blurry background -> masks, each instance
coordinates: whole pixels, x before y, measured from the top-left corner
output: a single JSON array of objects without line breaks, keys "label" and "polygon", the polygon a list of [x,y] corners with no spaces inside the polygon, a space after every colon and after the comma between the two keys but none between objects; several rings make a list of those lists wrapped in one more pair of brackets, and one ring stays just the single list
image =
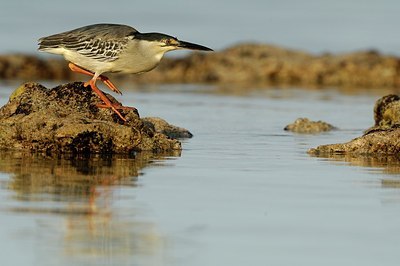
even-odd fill
[{"label": "blurry background", "polygon": [[183,0],[153,1],[110,0],[84,1],[73,0],[65,1],[40,0],[34,1],[2,1],[0,10],[0,53],[11,52],[25,52],[34,53],[36,49],[36,40],[41,37],[90,24],[105,22],[126,24],[136,27],[139,31],[146,32],[156,31],[176,36],[182,39],[200,43],[218,49],[222,49],[237,43],[251,41],[274,44],[314,52],[346,52],[363,49],[377,49],[381,52],[400,55],[400,40],[398,34],[400,2],[396,0],[377,1],[373,0],[322,0],[255,0],[243,1],[235,0],[227,1],[215,0],[187,1]]}]

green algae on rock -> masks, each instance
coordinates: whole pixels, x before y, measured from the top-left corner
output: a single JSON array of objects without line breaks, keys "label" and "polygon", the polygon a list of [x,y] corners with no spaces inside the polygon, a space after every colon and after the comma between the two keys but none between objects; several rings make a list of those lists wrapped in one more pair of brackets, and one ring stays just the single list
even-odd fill
[{"label": "green algae on rock", "polygon": [[[37,83],[27,83],[18,88],[11,96],[7,104],[0,109],[0,149],[7,150],[25,150],[50,154],[68,153],[103,154],[131,154],[138,151],[150,151],[157,152],[181,149],[181,144],[178,140],[174,139],[148,125],[153,118],[141,119],[136,109],[125,109],[121,111],[128,121],[124,123],[111,109],[98,108],[96,104],[101,104],[101,100],[80,82],[77,82],[58,86],[50,90]],[[177,132],[174,136],[186,136],[188,131],[178,128],[174,129],[183,131],[181,135]],[[113,103],[117,101],[111,96],[107,95]]]},{"label": "green algae on rock", "polygon": [[284,130],[291,131],[297,133],[310,134],[314,134],[329,131],[335,129],[335,127],[330,124],[327,123],[322,121],[312,121],[307,118],[298,118],[292,123],[288,125],[284,128]]}]

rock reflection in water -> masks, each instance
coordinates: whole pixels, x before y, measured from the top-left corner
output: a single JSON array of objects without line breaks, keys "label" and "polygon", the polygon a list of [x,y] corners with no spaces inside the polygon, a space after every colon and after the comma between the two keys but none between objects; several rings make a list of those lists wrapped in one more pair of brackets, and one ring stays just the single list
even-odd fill
[{"label": "rock reflection in water", "polygon": [[385,155],[372,156],[374,155],[368,155],[336,154],[331,154],[327,153],[325,154],[323,153],[318,155],[310,154],[311,157],[325,158],[330,161],[345,162],[352,166],[359,166],[377,169],[381,171],[385,174],[400,174],[400,156],[389,155],[383,156]]},{"label": "rock reflection in water", "polygon": [[330,154],[321,154],[320,155],[310,154],[313,157],[325,158],[331,161],[341,162],[345,162],[352,166],[356,166],[367,167],[375,171],[379,171],[383,174],[392,176],[390,178],[384,177],[381,181],[382,187],[391,188],[400,188],[400,180],[396,175],[400,174],[400,157],[395,155],[379,155],[375,156],[371,155],[363,155],[341,154]]},{"label": "rock reflection in water", "polygon": [[[73,158],[48,158],[38,155],[30,155],[19,153],[0,153],[0,172],[10,173],[10,180],[1,186],[14,192],[6,210],[2,208],[1,212],[19,213],[35,219],[46,217],[37,231],[55,230],[64,241],[57,244],[62,254],[74,261],[88,256],[100,259],[105,256],[109,259],[117,257],[117,263],[132,257],[151,257],[162,250],[163,241],[154,224],[135,218],[140,207],[135,205],[134,198],[130,192],[124,195],[121,191],[135,187],[142,168],[150,166],[158,166],[160,161],[173,157],[180,156],[179,151],[172,154],[155,155],[148,153],[140,153],[134,158],[113,156],[108,158],[94,156],[90,158],[77,157]],[[52,241],[46,241],[47,232],[38,232],[44,237],[39,240],[38,246],[48,246]],[[56,226],[52,218],[57,218]]]}]

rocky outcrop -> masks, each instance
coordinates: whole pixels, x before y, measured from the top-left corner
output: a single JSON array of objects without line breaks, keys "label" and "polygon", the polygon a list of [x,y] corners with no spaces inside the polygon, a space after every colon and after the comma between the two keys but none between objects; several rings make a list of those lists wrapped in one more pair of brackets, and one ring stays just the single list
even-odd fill
[{"label": "rocky outcrop", "polygon": [[[96,107],[102,102],[88,87],[84,87],[83,83],[77,82],[48,89],[37,83],[27,83],[18,88],[10,97],[9,102],[0,109],[0,150],[25,150],[51,154],[130,154],[140,151],[149,151],[158,152],[182,149],[179,141],[170,137],[188,137],[192,136],[187,130],[171,126],[166,122],[157,118],[151,118],[141,119],[136,109],[124,109],[120,111],[128,121],[123,121],[109,109]],[[112,101],[116,101],[112,96],[108,95]],[[163,123],[163,127],[157,126]]]},{"label": "rocky outcrop", "polygon": [[374,110],[375,125],[366,131],[364,135],[345,143],[339,144],[322,145],[308,151],[311,154],[317,155],[336,154],[368,155],[391,155],[398,156],[400,153],[400,98],[396,95],[387,95],[378,100],[375,105]]},{"label": "rocky outcrop", "polygon": [[319,155],[336,153],[337,154],[347,154],[347,153],[363,155],[371,154],[376,155],[394,155],[400,153],[400,129],[390,129],[392,130],[377,131],[357,138],[345,143],[341,144],[337,144],[321,145],[314,149],[310,149],[308,153]]},{"label": "rocky outcrop", "polygon": [[327,123],[322,121],[312,121],[307,118],[298,118],[292,123],[288,125],[283,130],[290,131],[297,133],[310,134],[314,134],[329,131],[335,129],[335,127],[330,124]]},{"label": "rocky outcrop", "polygon": [[[336,55],[330,54],[314,55],[300,51],[262,44],[240,44],[219,52],[209,53],[194,53],[182,58],[164,58],[159,67],[150,72],[139,75],[112,75],[113,80],[121,80],[139,83],[202,83],[225,84],[243,84],[250,85],[254,84],[266,86],[271,85],[329,86],[364,87],[400,87],[400,58],[380,54],[375,51],[367,51]],[[18,79],[41,80],[46,79],[83,80],[87,78],[82,76],[70,73],[64,60],[38,58],[33,56],[17,55],[2,55],[0,59],[0,79]]]}]

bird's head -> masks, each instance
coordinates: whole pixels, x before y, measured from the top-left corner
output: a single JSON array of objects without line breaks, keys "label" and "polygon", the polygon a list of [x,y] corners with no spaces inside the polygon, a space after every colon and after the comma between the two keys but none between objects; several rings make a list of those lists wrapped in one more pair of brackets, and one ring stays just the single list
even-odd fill
[{"label": "bird's head", "polygon": [[207,47],[200,45],[192,43],[179,40],[175,37],[170,36],[165,34],[157,33],[140,33],[135,36],[135,38],[141,41],[148,42],[148,45],[153,47],[158,50],[158,49],[164,53],[170,51],[180,49],[184,49],[204,51],[214,51]]}]

